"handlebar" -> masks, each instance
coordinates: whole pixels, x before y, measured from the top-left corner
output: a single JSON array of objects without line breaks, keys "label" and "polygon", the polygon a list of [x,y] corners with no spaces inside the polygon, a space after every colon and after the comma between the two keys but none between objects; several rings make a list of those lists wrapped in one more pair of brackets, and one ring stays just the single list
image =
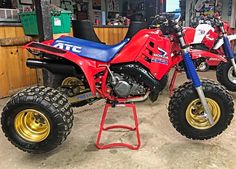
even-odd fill
[{"label": "handlebar", "polygon": [[177,23],[179,21],[179,17],[177,22],[175,19],[173,19],[175,15],[171,13],[161,13],[161,15],[156,15],[153,21],[153,22],[157,22],[159,24],[168,23],[166,22],[171,23]]},{"label": "handlebar", "polygon": [[153,23],[155,22],[159,24],[160,24],[160,29],[164,35],[174,35],[179,41],[179,43],[181,47],[184,51],[187,51],[188,49],[188,45],[185,40],[184,37],[184,35],[183,28],[179,22],[181,17],[181,15],[176,18],[175,19],[175,15],[170,13],[162,13],[162,15],[157,15],[154,20]]},{"label": "handlebar", "polygon": [[168,34],[172,32],[172,33],[176,30],[173,28],[177,25],[179,25],[179,21],[181,17],[181,15],[177,17],[176,19],[175,14],[171,13],[163,13],[160,15],[156,15],[154,19],[151,24],[150,28],[155,28],[160,27],[161,31],[162,29],[163,34]]}]

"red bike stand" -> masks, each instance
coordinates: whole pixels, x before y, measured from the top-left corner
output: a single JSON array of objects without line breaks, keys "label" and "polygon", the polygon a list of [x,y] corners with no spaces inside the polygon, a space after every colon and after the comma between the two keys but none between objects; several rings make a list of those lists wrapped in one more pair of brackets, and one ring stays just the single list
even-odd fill
[{"label": "red bike stand", "polygon": [[[138,150],[141,144],[139,131],[138,126],[138,120],[136,111],[136,107],[134,103],[127,103],[117,104],[114,106],[127,107],[132,108],[133,112],[133,116],[135,125],[135,127],[128,126],[124,125],[113,125],[106,127],[104,127],[105,122],[108,110],[109,107],[113,107],[112,104],[108,103],[106,103],[103,114],[100,126],[100,129],[97,137],[96,146],[99,149],[106,149],[116,147],[126,147],[133,150]],[[137,143],[135,146],[127,143],[112,143],[105,145],[100,144],[101,134],[102,136],[102,131],[107,131],[111,129],[116,129],[118,128],[127,129],[131,131],[136,131]]]}]

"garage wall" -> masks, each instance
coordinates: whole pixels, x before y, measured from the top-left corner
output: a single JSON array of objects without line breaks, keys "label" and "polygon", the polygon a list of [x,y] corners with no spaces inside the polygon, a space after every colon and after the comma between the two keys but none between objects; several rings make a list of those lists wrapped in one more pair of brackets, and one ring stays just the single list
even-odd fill
[{"label": "garage wall", "polygon": [[[27,58],[32,57],[27,50],[23,50],[21,46],[17,46],[3,47],[0,46],[0,98],[6,97],[25,87],[30,86],[37,84],[37,75],[36,71],[31,69],[27,68],[25,63],[26,63]],[[13,27],[1,26],[0,29],[0,38],[21,37],[25,36],[24,35],[22,27]]]},{"label": "garage wall", "polygon": [[128,28],[110,28],[103,27],[99,28],[94,28],[95,31],[97,35],[100,40],[108,45],[112,45],[116,44],[120,42],[125,38],[126,34],[127,34]]},{"label": "garage wall", "polygon": [[232,0],[225,0],[223,1],[224,3],[223,2],[222,16],[223,20],[230,21],[231,19],[232,12],[230,15],[229,10],[229,9],[232,4],[230,4],[230,1]]},{"label": "garage wall", "polygon": [[231,27],[236,28],[236,0],[233,0],[232,6],[232,10],[231,21]]},{"label": "garage wall", "polygon": [[[223,20],[231,22],[231,26],[234,27],[235,27],[235,24],[232,23],[234,23],[233,20],[235,20],[235,16],[236,12],[234,12],[236,9],[236,0],[224,0],[223,1],[222,16]],[[185,25],[188,26],[189,26],[189,23],[191,19],[192,14],[195,12],[194,6],[197,2],[199,0],[186,0],[186,10],[185,21],[186,19]],[[229,14],[229,9],[231,5],[230,2],[232,1],[232,12],[233,13]]]}]

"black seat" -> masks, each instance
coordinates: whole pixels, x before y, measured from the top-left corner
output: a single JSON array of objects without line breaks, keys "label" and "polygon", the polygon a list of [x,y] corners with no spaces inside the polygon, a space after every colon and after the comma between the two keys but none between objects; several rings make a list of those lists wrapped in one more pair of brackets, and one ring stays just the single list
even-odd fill
[{"label": "black seat", "polygon": [[137,21],[131,21],[128,31],[125,38],[131,38],[139,31],[143,29],[144,29],[148,28],[148,24],[147,22]]},{"label": "black seat", "polygon": [[102,43],[97,36],[94,30],[92,22],[89,20],[72,20],[72,24],[73,32],[74,37],[87,40],[96,42],[101,43]]}]

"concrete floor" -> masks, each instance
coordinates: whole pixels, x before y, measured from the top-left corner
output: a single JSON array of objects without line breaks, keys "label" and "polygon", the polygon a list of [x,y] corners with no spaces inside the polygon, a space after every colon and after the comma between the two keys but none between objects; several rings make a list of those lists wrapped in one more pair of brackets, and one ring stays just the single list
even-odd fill
[{"label": "concrete floor", "polygon": [[[149,101],[142,103],[138,103],[137,107],[142,146],[137,152],[126,148],[118,148],[106,150],[99,150],[95,147],[95,143],[104,104],[103,100],[97,102],[91,106],[86,106],[74,109],[75,120],[72,132],[64,143],[55,150],[49,153],[38,155],[33,155],[22,152],[9,143],[0,131],[0,169],[35,169],[46,168],[69,169],[74,169],[78,168],[83,169],[145,169],[153,168],[158,169],[236,169],[236,121],[234,118],[228,129],[219,136],[213,139],[205,141],[192,141],[182,136],[174,129],[169,121],[167,113],[167,109],[169,98],[166,89],[161,95],[156,103],[150,103]],[[112,109],[112,113],[108,116],[107,124],[118,123],[127,124],[132,123],[131,118],[131,111],[120,108],[116,110]],[[126,132],[109,132],[104,134],[103,141],[130,141],[136,143],[132,133]],[[203,74],[205,77],[215,78],[215,72],[211,71]],[[178,76],[178,84],[182,83],[185,79],[184,75]],[[0,101],[1,109],[7,100],[7,99]],[[236,94],[232,94],[236,101]]]}]

